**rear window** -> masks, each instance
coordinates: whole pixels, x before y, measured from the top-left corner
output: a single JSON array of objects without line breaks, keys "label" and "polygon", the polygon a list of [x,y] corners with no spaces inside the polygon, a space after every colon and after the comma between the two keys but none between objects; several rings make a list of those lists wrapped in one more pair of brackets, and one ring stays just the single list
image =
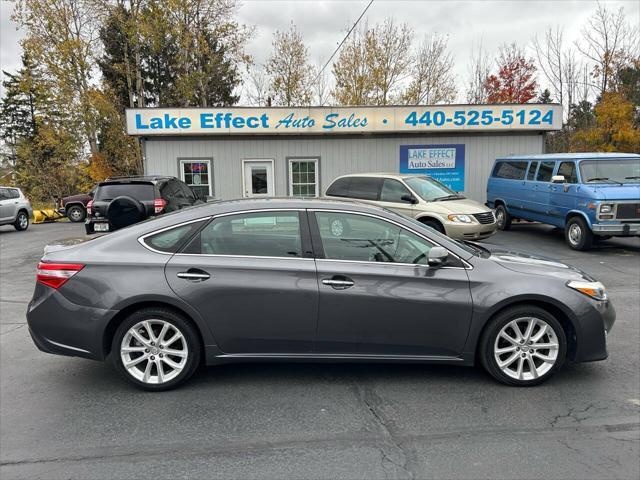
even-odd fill
[{"label": "rear window", "polygon": [[527,161],[503,161],[497,163],[494,168],[493,177],[499,178],[521,180],[525,179],[525,173],[527,169],[528,163]]},{"label": "rear window", "polygon": [[143,242],[152,249],[167,253],[176,253],[199,229],[205,221],[204,220],[180,226],[151,235],[143,239]]},{"label": "rear window", "polygon": [[122,196],[128,196],[141,201],[151,201],[156,198],[154,185],[150,183],[124,183],[122,184],[105,184],[98,187],[94,200],[99,201],[103,201],[112,200],[117,197]]},{"label": "rear window", "polygon": [[349,193],[349,189],[350,177],[342,178],[335,181],[327,190],[326,195],[329,196],[343,197],[347,197]]}]

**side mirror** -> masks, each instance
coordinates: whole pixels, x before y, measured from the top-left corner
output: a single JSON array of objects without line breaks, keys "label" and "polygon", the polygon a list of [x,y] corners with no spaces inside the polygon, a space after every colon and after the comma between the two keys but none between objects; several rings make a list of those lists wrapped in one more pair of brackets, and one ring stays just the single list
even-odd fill
[{"label": "side mirror", "polygon": [[418,202],[418,200],[412,195],[408,194],[404,194],[401,196],[401,200],[412,204],[417,204]]},{"label": "side mirror", "polygon": [[439,267],[445,265],[447,261],[449,254],[448,250],[443,247],[435,246],[430,249],[427,259],[428,261],[428,265],[432,267]]},{"label": "side mirror", "polygon": [[565,179],[564,175],[556,175],[552,176],[552,183],[565,183]]}]

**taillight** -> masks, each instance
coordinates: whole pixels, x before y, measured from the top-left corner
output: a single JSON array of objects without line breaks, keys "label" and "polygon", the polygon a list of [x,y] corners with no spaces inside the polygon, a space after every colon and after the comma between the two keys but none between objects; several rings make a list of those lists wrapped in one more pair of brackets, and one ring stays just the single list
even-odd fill
[{"label": "taillight", "polygon": [[55,289],[59,288],[65,283],[74,275],[84,268],[84,264],[57,263],[39,262],[37,269],[37,282]]},{"label": "taillight", "polygon": [[93,200],[91,200],[87,203],[86,208],[87,215],[91,215],[92,212]]},{"label": "taillight", "polygon": [[165,207],[167,203],[164,199],[160,198],[156,198],[154,201],[154,206],[155,214],[158,214],[162,212]]}]

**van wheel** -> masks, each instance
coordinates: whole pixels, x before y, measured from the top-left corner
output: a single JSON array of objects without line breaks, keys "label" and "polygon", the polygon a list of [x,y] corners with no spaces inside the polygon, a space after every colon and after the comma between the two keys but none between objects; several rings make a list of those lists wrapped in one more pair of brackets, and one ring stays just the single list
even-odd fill
[{"label": "van wheel", "polygon": [[420,220],[423,224],[441,233],[446,235],[446,233],[443,227],[440,223],[440,222],[433,220]]},{"label": "van wheel", "polygon": [[578,216],[570,218],[565,228],[565,238],[567,243],[572,249],[582,251],[590,249],[593,243],[593,234],[584,219]]},{"label": "van wheel", "polygon": [[497,224],[499,230],[509,230],[511,226],[512,219],[506,208],[503,204],[496,205],[496,210],[495,212]]},{"label": "van wheel", "polygon": [[561,325],[555,317],[545,310],[532,305],[523,305],[504,310],[491,320],[480,341],[479,356],[483,367],[499,382],[513,386],[531,386],[539,384],[551,377],[563,364],[566,356],[567,346],[566,336]]}]

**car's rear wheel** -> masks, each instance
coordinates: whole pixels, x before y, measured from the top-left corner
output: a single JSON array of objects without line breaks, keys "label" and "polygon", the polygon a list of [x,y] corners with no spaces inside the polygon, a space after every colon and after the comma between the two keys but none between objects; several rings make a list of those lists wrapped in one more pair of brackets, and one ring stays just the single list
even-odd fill
[{"label": "car's rear wheel", "polygon": [[84,209],[79,206],[75,205],[67,209],[67,216],[71,222],[77,223],[82,222],[85,218],[86,214]]},{"label": "car's rear wheel", "polygon": [[29,225],[29,217],[25,211],[20,211],[17,215],[14,224],[14,228],[18,231],[23,231],[27,229]]},{"label": "car's rear wheel", "polygon": [[565,227],[565,238],[567,243],[572,249],[581,251],[590,249],[592,247],[594,235],[584,219],[579,216],[575,216],[570,218]]},{"label": "car's rear wheel", "polygon": [[129,381],[138,387],[146,390],[159,391],[174,388],[188,379],[197,368],[200,362],[200,346],[198,334],[193,326],[181,316],[169,310],[158,308],[146,308],[133,313],[122,322],[117,329],[112,342],[111,358],[117,370]]},{"label": "car's rear wheel", "polygon": [[509,230],[511,226],[512,219],[505,206],[501,204],[496,206],[495,213],[498,229],[503,230]]},{"label": "car's rear wheel", "polygon": [[491,321],[481,339],[479,355],[484,368],[496,379],[505,384],[515,386],[530,386],[542,383],[554,374],[563,365],[566,355],[567,345],[565,333],[560,323],[547,311],[535,306],[520,306],[503,311]]}]

